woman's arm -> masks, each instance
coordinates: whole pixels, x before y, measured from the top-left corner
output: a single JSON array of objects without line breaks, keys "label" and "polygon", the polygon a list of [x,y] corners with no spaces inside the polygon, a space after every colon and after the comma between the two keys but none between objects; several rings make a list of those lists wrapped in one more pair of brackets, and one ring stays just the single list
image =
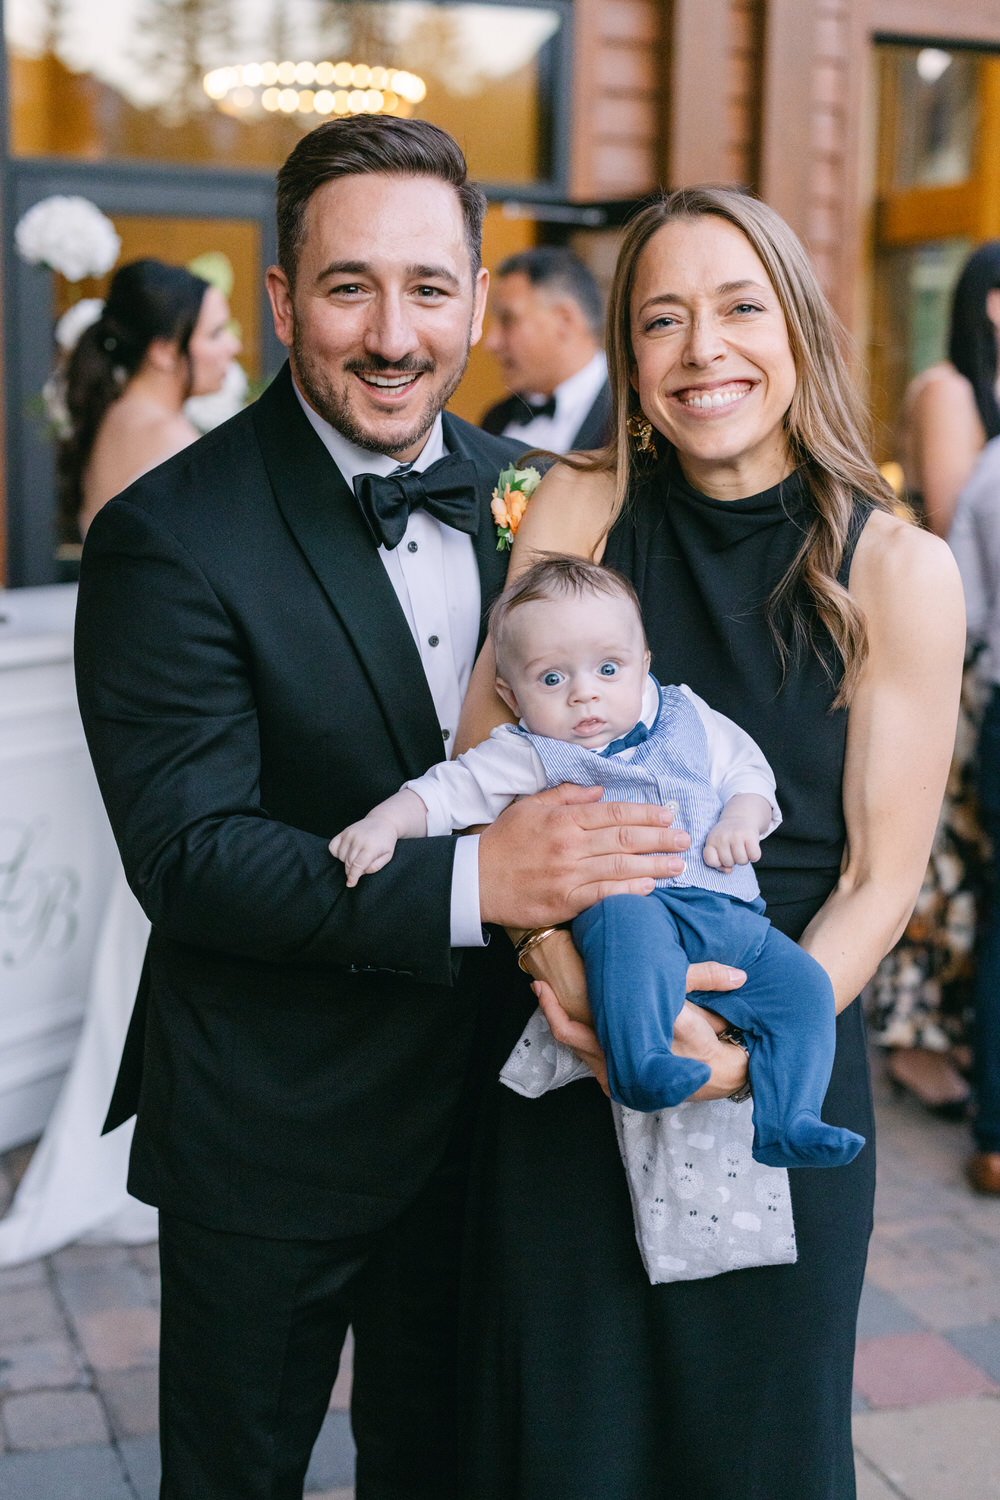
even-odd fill
[{"label": "woman's arm", "polygon": [[944,542],[882,513],[874,513],[862,534],[852,567],[850,592],[866,614],[871,651],[849,714],[843,795],[847,837],[843,869],[838,885],[800,939],[831,977],[839,1011],[856,997],[902,933],[915,903],[931,848],[954,745],[965,638],[962,588],[952,555]]},{"label": "woman's arm", "polygon": [[[599,561],[612,511],[614,487],[610,474],[579,472],[559,463],[546,473],[533,495],[515,536],[507,578],[509,585],[535,561],[539,553],[560,553]],[[512,712],[495,691],[496,666],[491,642],[487,640],[475,665],[463,705],[456,737],[456,756],[487,738],[497,724],[515,721]]]}]

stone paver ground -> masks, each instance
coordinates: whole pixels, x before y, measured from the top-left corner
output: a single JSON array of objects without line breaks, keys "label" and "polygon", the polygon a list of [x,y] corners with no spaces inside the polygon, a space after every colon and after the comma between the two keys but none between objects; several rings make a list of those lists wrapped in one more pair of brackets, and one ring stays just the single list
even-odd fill
[{"label": "stone paver ground", "polygon": [[[875,1060],[880,1169],[875,1231],[860,1318],[855,1390],[855,1431],[859,1500],[997,1500],[1000,1495],[1000,1199],[977,1198],[965,1184],[961,1168],[969,1147],[967,1127],[935,1120],[911,1102],[889,1096]],[[156,1500],[158,1481],[156,1378],[158,1277],[155,1245],[132,1248],[75,1245],[37,1262],[0,1271],[0,1495],[5,1500]],[[353,1500],[353,1454],[348,1415],[350,1360],[348,1351],[306,1481],[309,1500]],[[31,1151],[22,1147],[0,1159],[0,1212]]]}]

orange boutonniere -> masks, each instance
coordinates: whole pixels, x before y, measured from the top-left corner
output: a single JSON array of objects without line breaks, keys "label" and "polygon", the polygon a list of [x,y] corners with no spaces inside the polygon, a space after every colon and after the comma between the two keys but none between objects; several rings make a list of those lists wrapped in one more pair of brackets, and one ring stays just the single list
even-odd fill
[{"label": "orange boutonniere", "polygon": [[540,481],[541,475],[536,468],[518,469],[512,465],[500,473],[497,484],[492,493],[491,509],[498,533],[497,551],[510,547],[527,507],[528,501]]}]

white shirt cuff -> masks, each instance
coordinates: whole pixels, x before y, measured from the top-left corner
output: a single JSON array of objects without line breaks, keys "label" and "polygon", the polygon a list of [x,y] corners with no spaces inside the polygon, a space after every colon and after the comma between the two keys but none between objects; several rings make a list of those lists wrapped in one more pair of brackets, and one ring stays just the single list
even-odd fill
[{"label": "white shirt cuff", "polygon": [[452,878],[450,912],[451,932],[451,946],[456,947],[484,948],[488,942],[488,937],[483,928],[480,913],[478,857],[479,849],[479,834],[461,836],[456,841]]}]

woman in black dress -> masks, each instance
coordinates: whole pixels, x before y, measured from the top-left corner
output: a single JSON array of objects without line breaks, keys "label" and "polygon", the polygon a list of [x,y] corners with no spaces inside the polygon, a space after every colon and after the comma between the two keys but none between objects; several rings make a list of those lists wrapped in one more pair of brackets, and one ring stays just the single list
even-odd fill
[{"label": "woman in black dress", "polygon": [[[823,1117],[867,1135],[870,1144],[850,1167],[791,1173],[798,1262],[651,1286],[640,1263],[609,1106],[597,1083],[576,1083],[535,1101],[493,1088],[483,1121],[472,1223],[466,1353],[469,1496],[481,1500],[851,1500],[855,1493],[850,1414],[855,1321],[872,1218],[873,1126],[859,992],[906,923],[926,864],[954,734],[964,639],[961,588],[946,546],[889,514],[888,493],[864,446],[861,405],[847,378],[836,324],[798,239],[771,209],[734,189],[685,189],[642,211],[626,230],[609,309],[609,353],[617,429],[605,453],[555,466],[533,498],[514,545],[512,573],[546,550],[600,558],[630,575],[639,592],[658,678],[687,684],[754,736],[774,767],[784,819],[756,868],[772,922],[804,945],[830,974],[838,1004],[838,1053]],[[553,1031],[601,1068],[593,1034],[583,1021],[581,976],[568,934],[558,931],[533,944],[528,960]],[[702,1097],[726,1097],[745,1080],[745,1054],[715,1035],[724,1023],[689,1005],[685,1045],[714,1066]],[[492,663],[481,661],[466,713],[464,738],[479,739],[505,715],[491,695]],[[535,1001],[527,987],[506,1006],[495,1043],[502,1059]]]}]

